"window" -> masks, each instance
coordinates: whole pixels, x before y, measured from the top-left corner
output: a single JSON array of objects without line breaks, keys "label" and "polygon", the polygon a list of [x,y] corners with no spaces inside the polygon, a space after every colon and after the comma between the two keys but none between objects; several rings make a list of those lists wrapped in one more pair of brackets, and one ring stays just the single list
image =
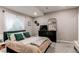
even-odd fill
[{"label": "window", "polygon": [[23,16],[12,14],[14,13],[5,12],[5,31],[13,31],[20,30],[24,30],[25,28],[24,26],[25,22],[24,24],[25,17]]}]

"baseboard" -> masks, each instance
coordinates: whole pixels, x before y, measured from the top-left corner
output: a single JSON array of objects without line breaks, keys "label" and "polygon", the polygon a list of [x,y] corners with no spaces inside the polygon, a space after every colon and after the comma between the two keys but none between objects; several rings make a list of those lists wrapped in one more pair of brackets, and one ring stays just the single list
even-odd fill
[{"label": "baseboard", "polygon": [[63,42],[64,43],[73,43],[73,41],[69,41],[61,40],[56,41],[61,43]]}]

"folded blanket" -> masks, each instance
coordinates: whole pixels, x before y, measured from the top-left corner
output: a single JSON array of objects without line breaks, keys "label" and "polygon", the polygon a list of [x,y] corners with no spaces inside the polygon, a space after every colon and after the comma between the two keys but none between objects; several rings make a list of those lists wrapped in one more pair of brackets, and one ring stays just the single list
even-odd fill
[{"label": "folded blanket", "polygon": [[42,40],[38,40],[30,43],[32,45],[38,46],[39,47],[46,41],[48,40],[46,39]]}]

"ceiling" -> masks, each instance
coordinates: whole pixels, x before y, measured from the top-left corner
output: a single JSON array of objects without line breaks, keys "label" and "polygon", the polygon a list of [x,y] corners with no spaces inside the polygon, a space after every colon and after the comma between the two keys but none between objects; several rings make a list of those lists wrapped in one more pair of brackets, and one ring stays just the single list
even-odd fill
[{"label": "ceiling", "polygon": [[79,6],[5,6],[5,8],[18,12],[32,17],[36,17],[44,15],[44,13],[46,13],[58,11],[67,9],[76,8]]}]

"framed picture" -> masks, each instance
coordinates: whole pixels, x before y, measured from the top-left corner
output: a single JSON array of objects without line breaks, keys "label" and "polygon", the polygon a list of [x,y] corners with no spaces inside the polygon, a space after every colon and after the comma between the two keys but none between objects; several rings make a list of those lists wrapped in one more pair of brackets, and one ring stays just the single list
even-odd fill
[{"label": "framed picture", "polygon": [[28,26],[31,26],[31,22],[29,20],[28,22]]}]

